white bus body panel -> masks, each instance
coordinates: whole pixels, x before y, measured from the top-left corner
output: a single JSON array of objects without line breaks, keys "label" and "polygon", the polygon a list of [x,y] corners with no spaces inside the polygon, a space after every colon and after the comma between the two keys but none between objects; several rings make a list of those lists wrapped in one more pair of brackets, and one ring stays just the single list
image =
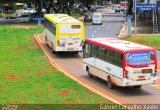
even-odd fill
[{"label": "white bus body panel", "polygon": [[[134,86],[138,85],[151,84],[156,82],[157,80],[157,75],[156,77],[150,76],[150,74],[149,73],[141,74],[143,73],[134,74],[133,71],[141,71],[143,69],[150,69],[154,70],[154,66],[156,65],[153,65],[149,67],[139,68],[135,68],[127,67],[126,70],[128,71],[129,79],[123,78],[123,68],[121,68],[117,66],[111,64],[99,59],[92,57],[88,58],[84,58],[83,61],[83,67],[86,72],[88,66],[90,73],[102,79],[107,81],[108,74],[109,75],[110,75],[114,84],[118,86],[124,86],[122,87],[129,86]],[[138,77],[144,75],[145,75],[145,80],[139,80],[138,82]]]},{"label": "white bus body panel", "polygon": [[[61,32],[62,32],[66,35],[64,36],[62,36],[63,34],[62,35],[60,34],[59,38],[58,39],[59,45],[56,45],[57,41],[56,43],[56,36],[51,33],[51,32],[46,29],[44,30],[44,34],[47,38],[47,43],[51,48],[53,43],[53,50],[56,51],[82,51],[82,34],[74,35],[74,33],[82,33],[82,27],[79,29],[74,29],[74,30],[70,28],[72,24],[61,24],[60,31]],[[68,34],[70,34],[73,36],[66,36]]]},{"label": "white bus body panel", "polygon": [[123,82],[119,82],[122,80],[123,72],[122,68],[119,67],[111,64],[99,59],[92,57],[91,58],[87,58],[83,59],[84,67],[85,71],[87,66],[89,67],[89,69],[90,73],[102,79],[107,81],[108,74],[109,75],[112,77],[113,83],[117,84],[115,85],[120,85],[122,84],[119,84]]},{"label": "white bus body panel", "polygon": [[81,41],[82,42],[81,36],[60,36],[59,39],[59,45],[61,45],[56,47],[56,51],[82,51]]},{"label": "white bus body panel", "polygon": [[[82,44],[81,46],[82,42],[82,29],[81,24],[77,23],[68,24],[68,23],[66,24],[60,24],[59,31],[60,31],[59,40],[59,46],[56,47],[56,51],[82,51]],[[80,28],[72,28],[72,25],[80,25]]]},{"label": "white bus body panel", "polygon": [[78,24],[60,24],[60,33],[81,33],[82,31],[82,27],[76,29],[72,29],[71,26],[72,25],[81,25],[77,23]]},{"label": "white bus body panel", "polygon": [[[142,70],[147,69],[152,69],[154,72],[155,65],[150,65],[149,67],[137,68],[126,67],[125,69],[128,71],[128,75],[129,79],[124,78],[123,81],[123,85],[125,86],[129,85],[130,86],[138,85],[151,84],[156,82],[157,80],[157,76],[154,77],[153,75],[152,77],[150,73],[141,73]],[[145,78],[140,79],[139,76],[144,76]]]}]

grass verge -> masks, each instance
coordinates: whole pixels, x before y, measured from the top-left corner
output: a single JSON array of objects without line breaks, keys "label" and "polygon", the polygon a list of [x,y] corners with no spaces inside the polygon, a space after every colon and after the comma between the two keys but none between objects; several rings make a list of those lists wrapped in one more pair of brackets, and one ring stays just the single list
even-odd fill
[{"label": "grass verge", "polygon": [[43,28],[11,28],[11,26],[0,26],[0,63],[0,103],[3,104],[9,103],[20,104],[108,104],[109,102],[105,99],[91,92],[80,85],[76,82],[65,76],[65,75],[54,68],[49,64],[47,59],[41,49],[34,43],[32,38],[33,34],[42,32]]},{"label": "grass verge", "polygon": [[128,37],[129,36],[124,37],[124,39],[130,41],[145,45],[152,47],[153,47],[160,50],[160,35],[140,35],[136,36],[132,36]]}]

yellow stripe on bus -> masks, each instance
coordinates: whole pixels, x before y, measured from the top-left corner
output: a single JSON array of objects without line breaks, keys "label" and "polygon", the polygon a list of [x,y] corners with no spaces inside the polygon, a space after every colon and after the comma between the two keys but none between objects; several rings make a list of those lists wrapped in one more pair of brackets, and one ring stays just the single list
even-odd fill
[{"label": "yellow stripe on bus", "polygon": [[82,33],[59,33],[60,36],[78,36],[82,35]]}]

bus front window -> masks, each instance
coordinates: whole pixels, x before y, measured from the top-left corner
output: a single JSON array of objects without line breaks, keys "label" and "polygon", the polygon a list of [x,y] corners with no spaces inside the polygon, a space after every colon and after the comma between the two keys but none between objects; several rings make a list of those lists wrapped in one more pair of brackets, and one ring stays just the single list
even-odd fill
[{"label": "bus front window", "polygon": [[155,59],[154,56],[154,52],[128,52],[126,55],[126,61],[128,66],[132,65],[133,66],[137,66],[144,65],[153,64]]}]

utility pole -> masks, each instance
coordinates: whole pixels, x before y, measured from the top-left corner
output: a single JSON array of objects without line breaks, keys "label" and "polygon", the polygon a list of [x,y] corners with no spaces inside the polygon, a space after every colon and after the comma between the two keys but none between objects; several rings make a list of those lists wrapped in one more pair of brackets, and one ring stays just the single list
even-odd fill
[{"label": "utility pole", "polygon": [[127,5],[126,0],[125,1],[125,22],[126,20],[126,9],[127,11],[126,7],[126,3]]},{"label": "utility pole", "polygon": [[136,17],[136,0],[134,0],[135,2],[134,6],[135,10],[135,34],[137,37],[137,30]]}]

